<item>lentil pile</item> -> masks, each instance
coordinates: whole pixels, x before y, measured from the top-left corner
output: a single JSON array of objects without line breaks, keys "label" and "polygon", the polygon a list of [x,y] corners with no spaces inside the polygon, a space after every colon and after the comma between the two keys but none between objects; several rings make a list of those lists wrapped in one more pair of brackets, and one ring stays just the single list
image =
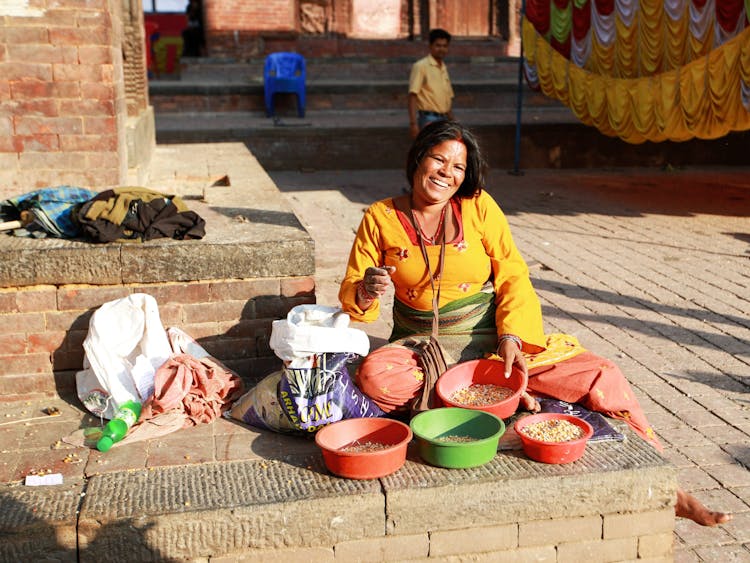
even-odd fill
[{"label": "lentil pile", "polygon": [[454,435],[446,435],[448,436],[443,436],[436,438],[436,441],[450,443],[465,443],[477,441],[477,439],[470,436]]},{"label": "lentil pile", "polygon": [[527,425],[521,429],[521,433],[529,437],[540,441],[557,443],[571,441],[580,438],[584,435],[583,429],[576,425],[566,420],[558,419],[551,419]]},{"label": "lentil pile", "polygon": [[389,444],[385,444],[381,443],[368,441],[364,442],[355,441],[340,448],[338,451],[350,453],[358,453],[371,452],[383,450],[389,447]]},{"label": "lentil pile", "polygon": [[514,392],[512,389],[502,386],[494,384],[472,384],[470,386],[458,389],[451,395],[450,399],[452,402],[466,406],[480,407],[496,404],[510,397]]}]

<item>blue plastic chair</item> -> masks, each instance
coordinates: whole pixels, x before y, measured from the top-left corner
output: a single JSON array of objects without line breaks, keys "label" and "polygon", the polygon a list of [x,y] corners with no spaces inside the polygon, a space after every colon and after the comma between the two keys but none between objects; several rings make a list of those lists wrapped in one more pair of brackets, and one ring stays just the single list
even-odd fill
[{"label": "blue plastic chair", "polygon": [[269,54],[265,59],[264,72],[264,88],[266,112],[269,117],[275,115],[273,96],[277,93],[293,93],[297,95],[297,109],[299,117],[305,117],[305,98],[306,64],[303,56],[293,52],[278,52]]}]

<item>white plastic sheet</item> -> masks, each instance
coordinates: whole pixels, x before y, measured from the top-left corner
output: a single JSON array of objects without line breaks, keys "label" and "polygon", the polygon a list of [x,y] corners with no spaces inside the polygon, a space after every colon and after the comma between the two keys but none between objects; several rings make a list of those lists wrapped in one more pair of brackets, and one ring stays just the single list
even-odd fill
[{"label": "white plastic sheet", "polygon": [[153,394],[154,376],[156,371],[170,356],[172,352],[168,338],[160,319],[156,299],[146,294],[136,293],[127,297],[105,303],[94,312],[90,321],[88,334],[83,344],[85,355],[83,369],[76,374],[77,393],[84,406],[95,415],[111,419],[118,405],[129,400],[143,402]]}]

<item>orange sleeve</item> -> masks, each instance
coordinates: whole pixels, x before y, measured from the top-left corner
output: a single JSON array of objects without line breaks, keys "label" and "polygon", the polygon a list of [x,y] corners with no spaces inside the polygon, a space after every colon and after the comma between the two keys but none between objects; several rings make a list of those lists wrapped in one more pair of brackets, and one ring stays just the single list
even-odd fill
[{"label": "orange sleeve", "polygon": [[382,259],[380,250],[380,230],[376,222],[372,205],[366,212],[359,226],[349,257],[345,275],[339,290],[339,298],[343,311],[347,313],[352,320],[362,322],[373,322],[379,317],[380,309],[380,300],[375,300],[368,310],[363,310],[356,304],[356,293],[358,284],[362,281],[367,268],[373,266],[378,267],[382,266]]},{"label": "orange sleeve", "polygon": [[477,198],[477,207],[478,223],[483,230],[483,244],[490,259],[496,300],[496,323],[498,335],[512,334],[522,339],[524,352],[537,353],[545,349],[546,339],[543,329],[543,322],[540,303],[530,280],[528,267],[514,243],[507,218],[493,198],[483,191]]}]

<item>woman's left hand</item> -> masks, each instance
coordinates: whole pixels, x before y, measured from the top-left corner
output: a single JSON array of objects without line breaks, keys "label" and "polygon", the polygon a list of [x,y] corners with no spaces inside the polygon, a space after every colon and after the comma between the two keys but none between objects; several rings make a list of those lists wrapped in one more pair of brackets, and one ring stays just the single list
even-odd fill
[{"label": "woman's left hand", "polygon": [[[504,360],[505,366],[505,377],[507,378],[511,375],[512,366],[515,364],[524,374],[528,376],[528,370],[525,359],[521,351],[516,342],[510,339],[503,339],[498,347],[497,354]],[[520,398],[520,404],[524,409],[533,413],[539,412],[541,409],[540,403],[525,390]]]},{"label": "woman's left hand", "polygon": [[503,359],[505,364],[505,377],[509,379],[513,365],[515,365],[526,375],[528,375],[528,371],[525,359],[521,350],[514,340],[508,338],[501,340],[497,350],[497,355]]}]

